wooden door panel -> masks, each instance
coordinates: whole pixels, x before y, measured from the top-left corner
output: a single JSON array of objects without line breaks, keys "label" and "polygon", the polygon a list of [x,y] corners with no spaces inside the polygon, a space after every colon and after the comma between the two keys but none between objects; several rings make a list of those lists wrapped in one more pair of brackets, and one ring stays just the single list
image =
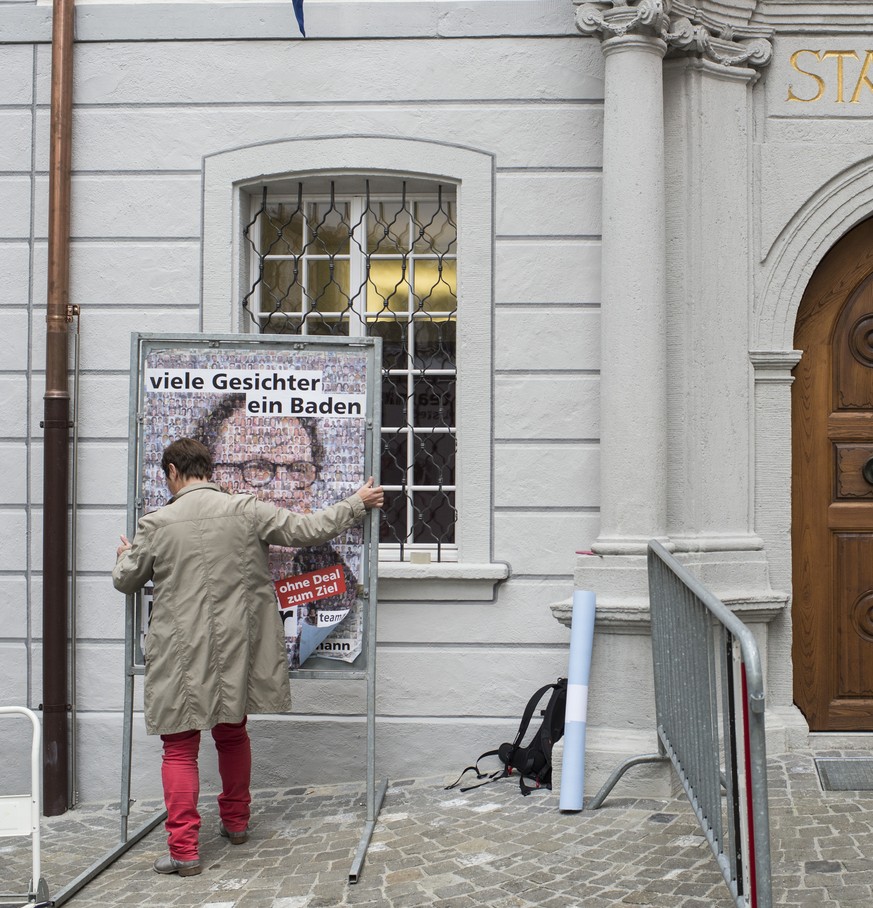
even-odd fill
[{"label": "wooden door panel", "polygon": [[833,248],[813,275],[799,309],[794,343],[803,353],[792,390],[792,450],[793,658],[795,699],[813,730],[873,730],[873,481],[873,345],[873,219],[854,229]]},{"label": "wooden door panel", "polygon": [[[830,601],[832,587],[830,573],[822,566],[830,563],[830,556],[823,551],[830,545],[827,506],[830,498],[825,499],[823,511],[819,478],[828,459],[830,445],[827,435],[827,414],[830,409],[830,366],[825,345],[809,342],[796,369],[792,392],[793,413],[792,420],[792,542],[793,564],[792,609],[793,633],[792,656],[795,700],[813,727],[826,724],[830,699],[830,667],[820,654],[831,651],[832,622],[822,619],[822,602]],[[799,503],[803,503],[804,519],[798,519]],[[814,509],[809,503],[814,501],[820,506]]]},{"label": "wooden door panel", "polygon": [[835,370],[833,387],[835,410],[873,410],[873,283],[868,279],[849,297],[840,314],[834,336],[833,351]]},{"label": "wooden door panel", "polygon": [[828,419],[828,431],[829,437],[835,440],[845,440],[850,441],[856,439],[861,432],[863,436],[873,436],[873,411],[843,411],[841,412],[833,412]]},{"label": "wooden door panel", "polygon": [[836,697],[841,700],[870,700],[873,696],[873,534],[851,534],[837,533],[836,538],[836,608],[834,618],[837,629],[839,655],[839,670]]},{"label": "wooden door panel", "polygon": [[[861,501],[851,502],[834,502],[827,509],[827,528],[832,531],[846,530],[865,531],[873,531],[873,517],[869,503]],[[824,570],[829,569],[824,564]]]},{"label": "wooden door panel", "polygon": [[867,476],[873,477],[873,444],[858,444],[837,442],[834,446],[836,457],[835,471],[836,475],[836,483],[835,498],[840,499],[873,499],[873,486]]},{"label": "wooden door panel", "polygon": [[[827,714],[824,727],[818,730],[855,732],[873,730],[873,706],[869,700],[834,698],[828,705]],[[810,724],[811,730],[815,730]]]}]

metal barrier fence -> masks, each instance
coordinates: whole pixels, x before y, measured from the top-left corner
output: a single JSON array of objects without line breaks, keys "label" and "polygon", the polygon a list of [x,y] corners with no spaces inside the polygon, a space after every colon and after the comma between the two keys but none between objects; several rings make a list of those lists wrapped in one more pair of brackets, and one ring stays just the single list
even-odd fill
[{"label": "metal barrier fence", "polygon": [[32,875],[27,893],[0,893],[0,902],[7,904],[13,900],[19,903],[24,899],[26,904],[36,907],[35,903],[49,904],[47,884],[41,873],[40,823],[41,805],[42,732],[38,717],[27,707],[0,707],[0,716],[17,715],[27,718],[31,724],[31,757],[30,761],[31,777],[30,791],[26,794],[0,796],[0,837],[14,836],[19,837],[29,836],[32,840]]},{"label": "metal barrier fence", "polygon": [[651,541],[648,550],[648,570],[659,753],[631,758],[618,767],[588,806],[597,809],[626,770],[643,762],[670,761],[674,767],[738,908],[772,908],[763,679],[757,644],[750,630],[656,541]]},{"label": "metal barrier fence", "polygon": [[42,731],[38,716],[26,707],[0,707],[0,716],[19,714],[29,719],[32,727],[31,766],[31,791],[25,795],[0,795],[0,838],[10,836],[32,836],[32,875],[27,893],[0,893],[0,905],[20,904],[22,908],[59,908],[120,856],[136,844],[166,816],[165,810],[158,814],[131,836],[127,836],[127,815],[123,814],[121,843],[49,898],[48,884],[41,874],[41,844],[40,833],[42,774]]}]

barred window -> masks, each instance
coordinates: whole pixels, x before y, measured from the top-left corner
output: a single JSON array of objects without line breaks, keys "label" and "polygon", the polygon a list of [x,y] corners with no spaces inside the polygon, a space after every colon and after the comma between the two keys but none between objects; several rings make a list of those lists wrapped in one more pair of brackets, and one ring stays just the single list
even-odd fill
[{"label": "barred window", "polygon": [[413,550],[427,550],[435,561],[456,560],[456,433],[457,213],[454,187],[421,180],[341,178],[317,179],[271,186],[252,196],[251,216],[243,232],[249,254],[250,288],[242,301],[253,331],[307,335],[369,335],[383,338],[381,477],[387,496],[380,527],[380,558],[405,561]]}]

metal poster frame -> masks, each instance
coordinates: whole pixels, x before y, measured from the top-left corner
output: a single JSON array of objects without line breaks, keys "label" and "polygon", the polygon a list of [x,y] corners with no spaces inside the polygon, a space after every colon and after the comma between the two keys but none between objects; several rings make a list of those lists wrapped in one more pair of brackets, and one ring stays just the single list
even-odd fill
[{"label": "metal poster frame", "polygon": [[[143,511],[142,481],[145,463],[143,416],[145,396],[145,361],[149,353],[167,351],[226,351],[236,353],[272,351],[294,353],[336,352],[348,350],[366,353],[366,436],[364,450],[364,477],[373,475],[378,485],[381,424],[381,337],[317,337],[253,334],[227,335],[134,333],[131,337],[131,367],[128,475],[128,537],[133,538],[137,522]],[[376,620],[379,513],[371,510],[364,522],[360,578],[357,585],[357,596],[362,612],[362,650],[349,665],[312,656],[300,669],[288,670],[291,679],[322,679],[367,680],[367,820],[349,874],[349,882],[357,883],[388,783],[386,779],[376,788],[375,745],[375,705]],[[135,678],[145,670],[139,639],[142,625],[142,591],[127,597],[125,652],[125,680],[121,799],[121,842],[126,843],[131,801],[131,775]],[[137,840],[165,818],[167,811],[162,811],[137,833]]]}]

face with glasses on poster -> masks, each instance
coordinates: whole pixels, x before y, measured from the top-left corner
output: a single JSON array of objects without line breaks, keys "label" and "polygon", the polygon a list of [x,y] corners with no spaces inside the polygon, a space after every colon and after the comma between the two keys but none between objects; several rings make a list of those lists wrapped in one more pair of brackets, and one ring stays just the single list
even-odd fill
[{"label": "face with glasses on poster", "polygon": [[233,492],[251,492],[272,503],[305,513],[311,510],[311,487],[318,474],[311,431],[294,418],[273,419],[269,425],[256,423],[256,418],[245,416],[244,409],[232,412],[219,426],[212,447],[214,462],[213,480]]},{"label": "face with glasses on poster", "polygon": [[274,504],[308,512],[311,499],[310,488],[318,475],[321,450],[316,440],[314,424],[304,425],[299,419],[258,416],[247,413],[244,395],[235,394],[224,397],[201,422],[194,434],[209,447],[214,463],[213,480],[231,493],[250,492]]}]

